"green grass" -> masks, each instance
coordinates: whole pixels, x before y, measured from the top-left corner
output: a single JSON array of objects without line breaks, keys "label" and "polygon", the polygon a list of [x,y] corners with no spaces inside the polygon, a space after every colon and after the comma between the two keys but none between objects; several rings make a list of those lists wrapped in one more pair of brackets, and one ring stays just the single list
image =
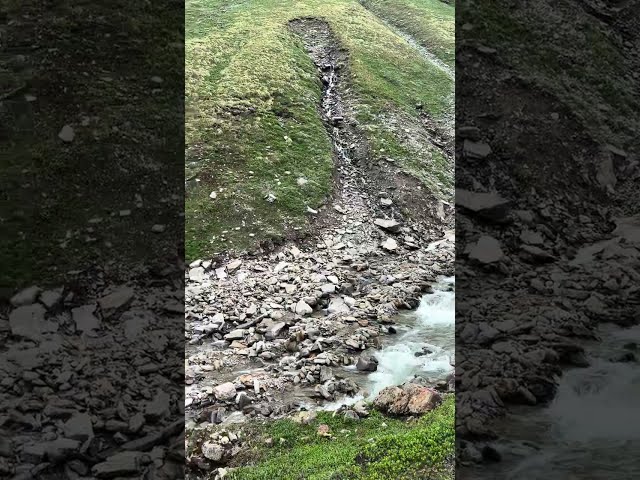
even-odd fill
[{"label": "green grass", "polygon": [[[186,176],[194,181],[186,200],[186,255],[188,259],[200,258],[227,250],[243,250],[260,241],[308,229],[307,206],[315,209],[326,201],[332,190],[333,161],[331,144],[317,110],[320,101],[321,87],[315,68],[298,38],[288,30],[288,22],[295,18],[312,16],[326,20],[349,56],[349,78],[358,118],[364,121],[363,130],[382,124],[381,114],[396,111],[416,117],[415,104],[422,103],[426,111],[438,119],[450,109],[448,100],[453,88],[452,80],[427,61],[405,41],[391,31],[373,14],[355,0],[245,0],[189,0],[186,5]],[[271,204],[263,199],[271,193],[277,200]],[[218,192],[215,201],[208,198],[212,191]],[[442,20],[452,24],[453,16]],[[308,181],[299,186],[298,178]]]},{"label": "green grass", "polygon": [[[244,465],[231,471],[228,478],[234,480],[385,480],[451,479],[453,475],[455,401],[453,396],[448,396],[440,407],[418,419],[410,422],[385,417],[374,411],[370,417],[355,421],[347,420],[342,416],[327,412],[319,413],[318,418],[309,425],[301,425],[288,420],[280,420],[262,425],[252,424],[244,428],[243,438],[246,443],[242,455],[235,462]],[[316,432],[320,424],[329,425],[333,438],[319,437]],[[265,441],[268,437],[273,439],[273,446],[267,447]],[[198,433],[197,438],[204,438],[203,433]]]},{"label": "green grass", "polygon": [[[95,5],[61,1],[43,11],[41,2],[29,0],[22,2],[2,2],[0,14],[7,17],[3,38],[8,45],[7,59],[15,62],[14,56],[24,55],[25,67],[11,67],[9,61],[0,66],[0,93],[5,94],[11,85],[24,84],[24,90],[0,103],[0,129],[5,136],[0,149],[0,286],[9,290],[32,283],[57,285],[65,281],[66,272],[114,262],[114,257],[124,267],[144,261],[157,261],[175,256],[184,231],[184,222],[175,214],[183,208],[181,182],[164,182],[169,178],[180,178],[183,171],[182,100],[183,79],[182,60],[183,24],[171,20],[176,18],[176,7],[156,4],[131,4],[122,0]],[[57,136],[64,124],[71,124],[77,135],[72,143],[63,143]],[[163,235],[152,234],[151,227],[157,223],[168,225]],[[145,205],[137,209],[134,205],[136,193],[142,196]],[[48,48],[29,48],[35,38]],[[118,211],[131,208],[131,217],[119,217]],[[160,85],[153,83],[150,78],[157,75],[164,79]],[[26,102],[24,94],[36,96],[35,102]],[[103,218],[101,223],[89,223],[93,218]]]},{"label": "green grass", "polygon": [[457,8],[474,8],[468,12],[461,11],[461,17],[473,19],[473,28],[465,33],[465,37],[471,44],[477,38],[497,49],[500,58],[522,73],[527,78],[555,95],[565,103],[581,118],[583,126],[604,143],[614,143],[620,146],[634,143],[640,123],[635,114],[640,107],[637,82],[628,71],[617,40],[599,27],[599,22],[589,15],[583,13],[569,0],[547,3],[524,4],[515,9],[506,0],[488,0],[469,7],[462,5]]},{"label": "green grass", "polygon": [[455,66],[455,7],[440,0],[361,0],[362,4],[375,13],[386,19],[392,24],[410,35],[420,44],[452,68]]}]

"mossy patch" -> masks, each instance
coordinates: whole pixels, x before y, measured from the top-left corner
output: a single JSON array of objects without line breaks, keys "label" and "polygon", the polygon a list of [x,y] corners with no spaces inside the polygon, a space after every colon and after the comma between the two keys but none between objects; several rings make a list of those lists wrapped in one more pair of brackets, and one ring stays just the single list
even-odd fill
[{"label": "mossy patch", "polygon": [[[241,428],[240,438],[244,441],[243,453],[235,461],[227,478],[231,480],[339,480],[433,479],[453,479],[453,465],[455,433],[455,399],[452,395],[447,397],[441,406],[420,418],[408,421],[386,417],[376,412],[360,420],[347,420],[343,415],[330,412],[320,412],[316,420],[307,425],[302,425],[289,420],[279,420],[261,424],[254,422]],[[316,434],[320,424],[328,425],[332,436],[328,438]],[[200,431],[191,438],[190,444],[196,445],[206,437],[206,431]],[[272,439],[271,446],[267,446],[266,439]]]}]

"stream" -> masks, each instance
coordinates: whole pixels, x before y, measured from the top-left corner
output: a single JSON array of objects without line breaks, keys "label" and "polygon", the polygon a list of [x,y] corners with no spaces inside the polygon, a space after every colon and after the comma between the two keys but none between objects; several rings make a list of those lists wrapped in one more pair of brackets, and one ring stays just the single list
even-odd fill
[{"label": "stream", "polygon": [[433,293],[424,295],[418,308],[414,311],[399,315],[396,322],[397,335],[387,336],[382,348],[374,355],[379,363],[376,371],[369,374],[364,382],[360,376],[359,383],[368,394],[366,398],[362,395],[343,398],[321,408],[332,411],[343,405],[351,405],[362,399],[371,400],[384,388],[403,384],[417,376],[425,378],[430,384],[446,378],[454,372],[453,362],[455,353],[455,277],[443,277],[435,284]]},{"label": "stream", "polygon": [[502,439],[495,446],[502,456],[502,462],[467,470],[470,478],[515,480],[608,479],[640,479],[640,431],[637,420],[637,406],[640,399],[640,368],[635,361],[611,361],[626,351],[628,355],[640,345],[640,326],[625,329],[606,323],[600,329],[601,342],[591,342],[586,345],[590,363],[590,367],[570,369],[561,378],[557,395],[550,405],[544,408],[524,407],[513,411],[495,428]]}]

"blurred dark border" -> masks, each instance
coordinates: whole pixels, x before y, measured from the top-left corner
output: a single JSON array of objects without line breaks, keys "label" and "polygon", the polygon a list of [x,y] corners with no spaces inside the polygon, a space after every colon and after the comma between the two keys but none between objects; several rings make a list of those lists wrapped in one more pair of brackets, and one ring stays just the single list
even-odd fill
[{"label": "blurred dark border", "polygon": [[457,288],[456,323],[456,367],[458,478],[636,478],[640,472],[637,459],[629,459],[630,452],[640,446],[638,437],[627,433],[620,415],[631,415],[635,390],[630,385],[640,377],[637,356],[640,262],[640,173],[637,141],[640,105],[639,89],[640,1],[610,1],[572,0],[529,2],[487,1],[457,1],[456,42],[456,266]]},{"label": "blurred dark border", "polygon": [[91,478],[183,478],[184,366],[183,360],[184,290],[183,246],[184,226],[184,3],[175,1],[111,2],[6,0],[0,10],[0,332],[0,477],[20,479]]}]

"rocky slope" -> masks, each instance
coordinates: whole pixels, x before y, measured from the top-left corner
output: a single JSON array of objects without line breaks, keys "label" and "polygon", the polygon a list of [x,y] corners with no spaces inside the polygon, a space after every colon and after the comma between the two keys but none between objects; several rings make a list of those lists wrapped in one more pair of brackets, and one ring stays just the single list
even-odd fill
[{"label": "rocky slope", "polygon": [[[614,76],[621,95],[637,98],[637,87],[627,92],[625,83],[637,62],[637,55],[630,50],[628,3],[620,10],[603,5],[563,2],[562,9],[544,5],[515,8],[504,18],[493,17],[494,3],[480,14],[462,10],[464,42],[460,42],[458,57],[461,66],[474,64],[474,69],[461,68],[458,73],[456,230],[457,238],[456,273],[459,293],[456,316],[457,360],[457,427],[461,464],[499,458],[490,443],[496,436],[490,420],[503,416],[512,404],[543,405],[554,397],[563,368],[588,366],[583,340],[595,338],[597,325],[608,321],[625,327],[638,321],[640,262],[637,196],[640,180],[637,151],[629,130],[620,127],[622,115],[611,98],[598,98],[589,80],[592,66],[608,60],[596,55],[584,64],[583,77],[554,70],[554,65],[532,67],[519,61],[520,50],[497,33],[518,28],[525,32],[525,12],[535,16],[546,10],[549,28],[570,14],[591,29],[606,33],[606,48],[618,52],[624,58],[615,66],[626,73]],[[550,47],[577,61],[591,52],[571,49],[580,42],[583,30],[564,28],[549,36]],[[593,13],[592,8],[605,11],[606,22]],[[570,93],[565,90],[572,82],[576,84]],[[609,128],[618,123],[615,135]],[[588,105],[577,98],[592,100]]]}]

